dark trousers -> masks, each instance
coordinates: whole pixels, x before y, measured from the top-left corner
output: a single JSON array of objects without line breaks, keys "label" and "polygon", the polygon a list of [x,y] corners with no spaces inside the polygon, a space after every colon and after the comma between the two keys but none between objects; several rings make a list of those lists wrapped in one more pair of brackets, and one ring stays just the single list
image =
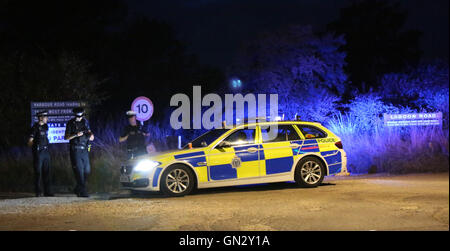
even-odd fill
[{"label": "dark trousers", "polygon": [[86,193],[87,191],[86,186],[86,182],[90,172],[89,152],[85,149],[71,149],[70,152],[70,157],[77,184],[75,188],[75,192],[78,193]]},{"label": "dark trousers", "polygon": [[46,194],[50,194],[51,192],[51,188],[50,165],[50,155],[47,149],[45,150],[39,150],[41,151],[35,150],[33,152],[33,160],[34,172],[35,190],[36,194],[40,194],[42,192],[41,185],[41,177],[42,177],[44,188],[44,193]]}]

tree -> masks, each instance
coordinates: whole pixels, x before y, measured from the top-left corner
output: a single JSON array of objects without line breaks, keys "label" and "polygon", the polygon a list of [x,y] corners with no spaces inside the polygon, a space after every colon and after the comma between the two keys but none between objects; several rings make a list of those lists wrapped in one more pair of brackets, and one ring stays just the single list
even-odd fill
[{"label": "tree", "polygon": [[421,112],[442,112],[444,127],[448,127],[449,107],[449,69],[448,62],[438,60],[431,63],[422,63],[417,67],[408,69],[403,72],[386,74],[381,79],[381,87],[379,92],[383,98],[383,102],[390,103],[396,106],[410,107]]},{"label": "tree", "polygon": [[102,50],[102,58],[98,60],[99,70],[108,77],[109,81],[104,89],[112,95],[105,103],[105,109],[125,111],[135,97],[143,95],[148,97],[155,103],[155,112],[152,119],[168,119],[167,110],[171,96],[177,93],[192,93],[192,85],[207,85],[211,91],[223,81],[222,74],[219,70],[201,65],[194,56],[187,53],[184,44],[176,38],[176,34],[168,24],[157,20],[150,20],[144,17],[137,17],[124,24],[121,30],[111,33],[111,41]]},{"label": "tree", "polygon": [[335,108],[335,102],[339,100],[338,95],[344,94],[347,77],[343,69],[345,62],[345,53],[338,51],[339,47],[345,44],[343,37],[337,37],[330,33],[320,35],[314,34],[310,26],[292,26],[283,30],[267,33],[260,38],[251,42],[245,47],[244,52],[237,64],[233,73],[241,78],[245,86],[245,91],[260,93],[273,93],[278,94],[278,104],[280,112],[285,114],[286,118],[293,118],[296,113],[304,119],[323,121]]},{"label": "tree", "polygon": [[68,0],[63,2],[56,0],[47,0],[35,1],[19,0],[9,1],[5,0],[0,3],[0,53],[6,53],[19,51],[38,56],[44,51],[55,56],[63,51],[76,51],[83,57],[93,62],[91,57],[95,57],[101,42],[105,40],[109,29],[115,29],[124,21],[127,13],[127,9],[122,0],[100,0],[96,1],[82,0]]},{"label": "tree", "polygon": [[337,33],[344,35],[347,43],[341,47],[348,54],[346,59],[347,65],[345,69],[353,85],[358,88],[363,92],[369,91],[370,87],[377,87],[377,78],[386,73],[401,71],[405,66],[417,64],[421,54],[419,47],[419,40],[421,33],[416,30],[402,30],[406,19],[406,12],[401,10],[398,3],[393,3],[382,0],[363,0],[361,1],[356,1],[349,7],[341,9],[339,19],[329,24],[328,29]]},{"label": "tree", "polygon": [[92,105],[97,105],[91,112],[96,119],[90,122],[95,131],[96,120],[102,124],[107,118],[121,116],[128,110],[133,99],[142,95],[150,97],[154,101],[155,111],[152,119],[161,120],[167,117],[167,109],[171,95],[180,92],[191,93],[193,84],[208,85],[210,90],[221,83],[223,77],[221,71],[201,65],[194,56],[186,53],[185,47],[168,24],[135,15],[129,17],[123,0],[101,0],[97,1],[79,0],[68,0],[62,3],[56,0],[30,1],[19,0],[15,1],[0,0],[0,86],[2,90],[0,94],[0,110],[12,123],[0,125],[0,132],[7,134],[14,130],[14,135],[0,138],[0,143],[6,147],[10,144],[20,144],[29,126],[29,101],[86,100]]},{"label": "tree", "polygon": [[99,91],[99,86],[105,81],[99,80],[96,75],[91,72],[91,64],[81,59],[73,53],[67,53],[63,52],[55,58],[48,55],[42,55],[41,58],[29,57],[24,54],[20,54],[4,59],[0,58],[0,89],[2,90],[0,94],[0,112],[7,123],[0,127],[0,144],[2,147],[13,145],[20,145],[25,143],[26,133],[30,126],[30,102],[35,101],[55,101],[78,100],[86,101],[91,106],[98,105],[105,97],[104,93]]}]

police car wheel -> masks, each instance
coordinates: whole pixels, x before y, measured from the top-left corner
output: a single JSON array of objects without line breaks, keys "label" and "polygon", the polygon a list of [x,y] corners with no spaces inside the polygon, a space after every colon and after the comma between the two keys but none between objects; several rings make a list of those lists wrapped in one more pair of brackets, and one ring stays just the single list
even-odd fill
[{"label": "police car wheel", "polygon": [[302,187],[310,188],[315,187],[321,184],[324,178],[325,174],[325,169],[322,163],[317,158],[311,157],[307,157],[301,160],[300,160],[295,171],[295,179],[296,183]]},{"label": "police car wheel", "polygon": [[192,190],[194,186],[194,175],[191,170],[187,167],[183,165],[175,165],[166,169],[163,174],[161,178],[161,191],[165,194],[169,196],[175,196],[173,197],[183,196],[189,194]]}]

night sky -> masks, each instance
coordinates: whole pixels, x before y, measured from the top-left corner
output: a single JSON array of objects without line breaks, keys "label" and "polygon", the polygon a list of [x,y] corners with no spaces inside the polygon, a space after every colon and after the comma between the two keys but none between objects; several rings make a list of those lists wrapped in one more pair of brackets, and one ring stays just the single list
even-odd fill
[{"label": "night sky", "polygon": [[[202,63],[225,67],[231,63],[236,52],[245,41],[251,39],[259,33],[268,29],[274,29],[291,24],[310,24],[318,31],[322,31],[328,23],[338,18],[340,8],[348,6],[351,2],[346,0],[305,0],[301,1],[289,0],[195,0],[176,0],[158,1],[126,0],[129,4],[129,13],[134,17],[133,13],[142,14],[150,18],[156,18],[171,24],[182,41],[187,43],[189,51],[199,56]],[[448,48],[449,38],[448,0],[405,0],[400,2],[408,14],[405,29],[417,29],[423,32],[421,39],[421,47],[424,59],[443,58],[448,58],[449,52]]]}]

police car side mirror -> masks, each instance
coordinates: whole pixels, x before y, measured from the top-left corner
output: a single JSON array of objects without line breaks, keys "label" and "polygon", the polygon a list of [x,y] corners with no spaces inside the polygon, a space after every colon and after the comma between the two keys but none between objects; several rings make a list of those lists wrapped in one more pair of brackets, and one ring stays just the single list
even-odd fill
[{"label": "police car side mirror", "polygon": [[232,146],[230,142],[223,140],[225,141],[220,142],[217,147],[218,148],[225,148],[230,147]]}]

